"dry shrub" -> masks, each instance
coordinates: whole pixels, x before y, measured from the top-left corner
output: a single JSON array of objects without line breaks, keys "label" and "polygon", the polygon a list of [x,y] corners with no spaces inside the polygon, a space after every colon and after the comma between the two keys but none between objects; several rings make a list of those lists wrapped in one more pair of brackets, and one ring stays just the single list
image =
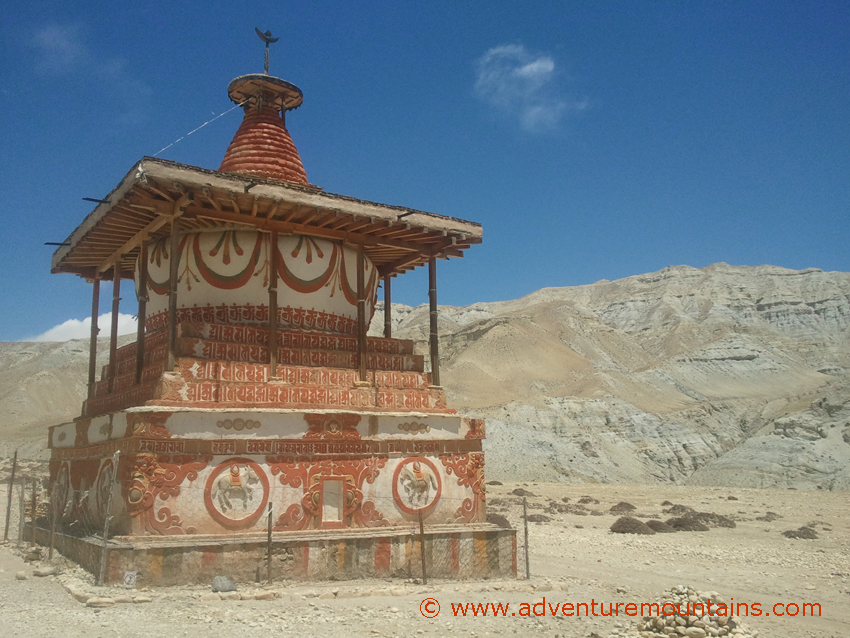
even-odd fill
[{"label": "dry shrub", "polygon": [[678,531],[694,532],[697,531],[708,531],[709,529],[705,524],[691,517],[674,517],[666,521],[666,524]]},{"label": "dry shrub", "polygon": [[763,516],[756,517],[756,520],[761,521],[768,522],[772,522],[777,519],[782,518],[782,516],[768,510]]},{"label": "dry shrub", "polygon": [[666,523],[660,520],[653,519],[646,521],[646,525],[652,529],[657,533],[675,533],[677,530]]},{"label": "dry shrub", "polygon": [[709,527],[716,527],[735,528],[736,524],[733,520],[725,516],[714,513],[704,512],[693,512],[685,515],[686,518],[690,518],[698,521]]},{"label": "dry shrub", "polygon": [[630,517],[619,517],[612,525],[610,529],[613,533],[630,534],[652,535],[656,533],[653,529],[643,522],[637,519]]},{"label": "dry shrub", "polygon": [[810,527],[804,526],[796,530],[789,530],[782,532],[782,535],[788,538],[795,539],[802,539],[813,540],[818,538],[816,531]]},{"label": "dry shrub", "polygon": [[609,512],[616,513],[620,513],[629,512],[633,511],[637,509],[634,505],[624,501],[618,503],[610,508]]},{"label": "dry shrub", "polygon": [[513,527],[508,519],[504,515],[493,513],[488,513],[486,519],[488,523],[492,523],[503,529],[513,529]]},{"label": "dry shrub", "polygon": [[670,508],[662,510],[663,513],[671,515],[675,517],[679,517],[688,515],[696,511],[692,508],[684,505],[678,504],[670,504]]}]

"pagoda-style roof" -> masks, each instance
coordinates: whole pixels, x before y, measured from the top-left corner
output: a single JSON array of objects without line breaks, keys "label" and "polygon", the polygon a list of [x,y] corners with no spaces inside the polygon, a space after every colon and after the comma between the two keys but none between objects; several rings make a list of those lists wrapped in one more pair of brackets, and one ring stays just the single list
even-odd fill
[{"label": "pagoda-style roof", "polygon": [[371,202],[325,192],[317,187],[254,176],[209,170],[145,156],[132,168],[118,185],[79,225],[53,255],[51,272],[76,274],[89,279],[118,265],[121,278],[132,278],[136,260],[142,241],[169,234],[171,220],[179,217],[181,231],[201,230],[206,228],[255,229],[320,237],[361,245],[382,275],[395,275],[425,264],[431,256],[438,258],[461,257],[463,250],[482,241],[483,229],[478,223],[407,208]]}]

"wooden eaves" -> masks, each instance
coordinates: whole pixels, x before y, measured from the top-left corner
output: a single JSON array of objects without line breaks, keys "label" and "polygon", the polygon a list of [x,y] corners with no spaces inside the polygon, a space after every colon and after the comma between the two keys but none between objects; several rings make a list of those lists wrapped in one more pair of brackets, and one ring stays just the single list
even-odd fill
[{"label": "wooden eaves", "polygon": [[131,278],[142,241],[168,235],[171,221],[179,216],[181,231],[188,232],[210,228],[247,229],[254,228],[280,234],[301,234],[361,245],[382,276],[393,276],[425,264],[432,258],[461,257],[465,249],[482,241],[482,227],[478,223],[416,210],[365,201],[325,192],[315,187],[245,175],[208,170],[145,156],[136,164],[113,191],[79,225],[53,255],[51,272],[76,274],[89,279],[116,267],[121,278]]}]

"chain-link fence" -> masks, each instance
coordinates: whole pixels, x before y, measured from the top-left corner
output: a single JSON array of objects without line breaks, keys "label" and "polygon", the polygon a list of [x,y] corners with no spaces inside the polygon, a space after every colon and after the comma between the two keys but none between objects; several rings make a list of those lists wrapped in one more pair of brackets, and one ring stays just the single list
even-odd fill
[{"label": "chain-link fence", "polygon": [[10,477],[0,484],[0,502],[3,506],[0,510],[0,527],[3,531],[3,540],[20,546],[24,544],[33,543],[32,529],[30,525],[33,519],[47,518],[49,507],[49,498],[46,487],[46,479],[26,476],[17,476],[13,482]]}]

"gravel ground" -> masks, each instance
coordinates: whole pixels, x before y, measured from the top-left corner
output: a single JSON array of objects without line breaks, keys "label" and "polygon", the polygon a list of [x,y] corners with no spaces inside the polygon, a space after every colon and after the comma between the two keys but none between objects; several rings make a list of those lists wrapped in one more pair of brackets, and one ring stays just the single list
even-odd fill
[{"label": "gravel ground", "polygon": [[[532,580],[416,583],[398,579],[320,583],[239,584],[239,594],[248,600],[210,600],[210,588],[197,586],[133,590],[96,588],[88,574],[59,558],[53,561],[60,574],[38,578],[33,572],[48,563],[25,563],[15,544],[0,545],[0,601],[4,636],[60,636],[74,638],[164,636],[246,637],[320,632],[328,638],[368,636],[529,635],[579,637],[636,635],[632,618],[522,616],[520,604],[577,602],[634,603],[655,601],[665,591],[680,584],[771,609],[774,603],[820,602],[821,617],[741,618],[760,638],[850,637],[850,507],[846,493],[656,486],[525,484],[489,486],[490,510],[507,516],[515,524],[520,524],[518,498],[511,493],[519,488],[529,491],[529,512],[551,520],[529,524]],[[668,519],[661,504],[665,500],[733,518],[737,527],[644,536],[612,534],[608,529],[619,515],[607,511],[622,500],[635,506],[632,517]],[[515,617],[457,617],[452,614],[451,603],[508,602]],[[105,608],[86,607],[72,593],[121,601]],[[781,533],[806,525],[816,530],[816,540],[793,540]],[[433,619],[423,617],[419,607],[426,597],[441,603],[441,614]],[[584,501],[578,513],[560,513],[551,503],[566,503],[572,506]],[[256,600],[257,595],[274,596],[271,600]]]}]

